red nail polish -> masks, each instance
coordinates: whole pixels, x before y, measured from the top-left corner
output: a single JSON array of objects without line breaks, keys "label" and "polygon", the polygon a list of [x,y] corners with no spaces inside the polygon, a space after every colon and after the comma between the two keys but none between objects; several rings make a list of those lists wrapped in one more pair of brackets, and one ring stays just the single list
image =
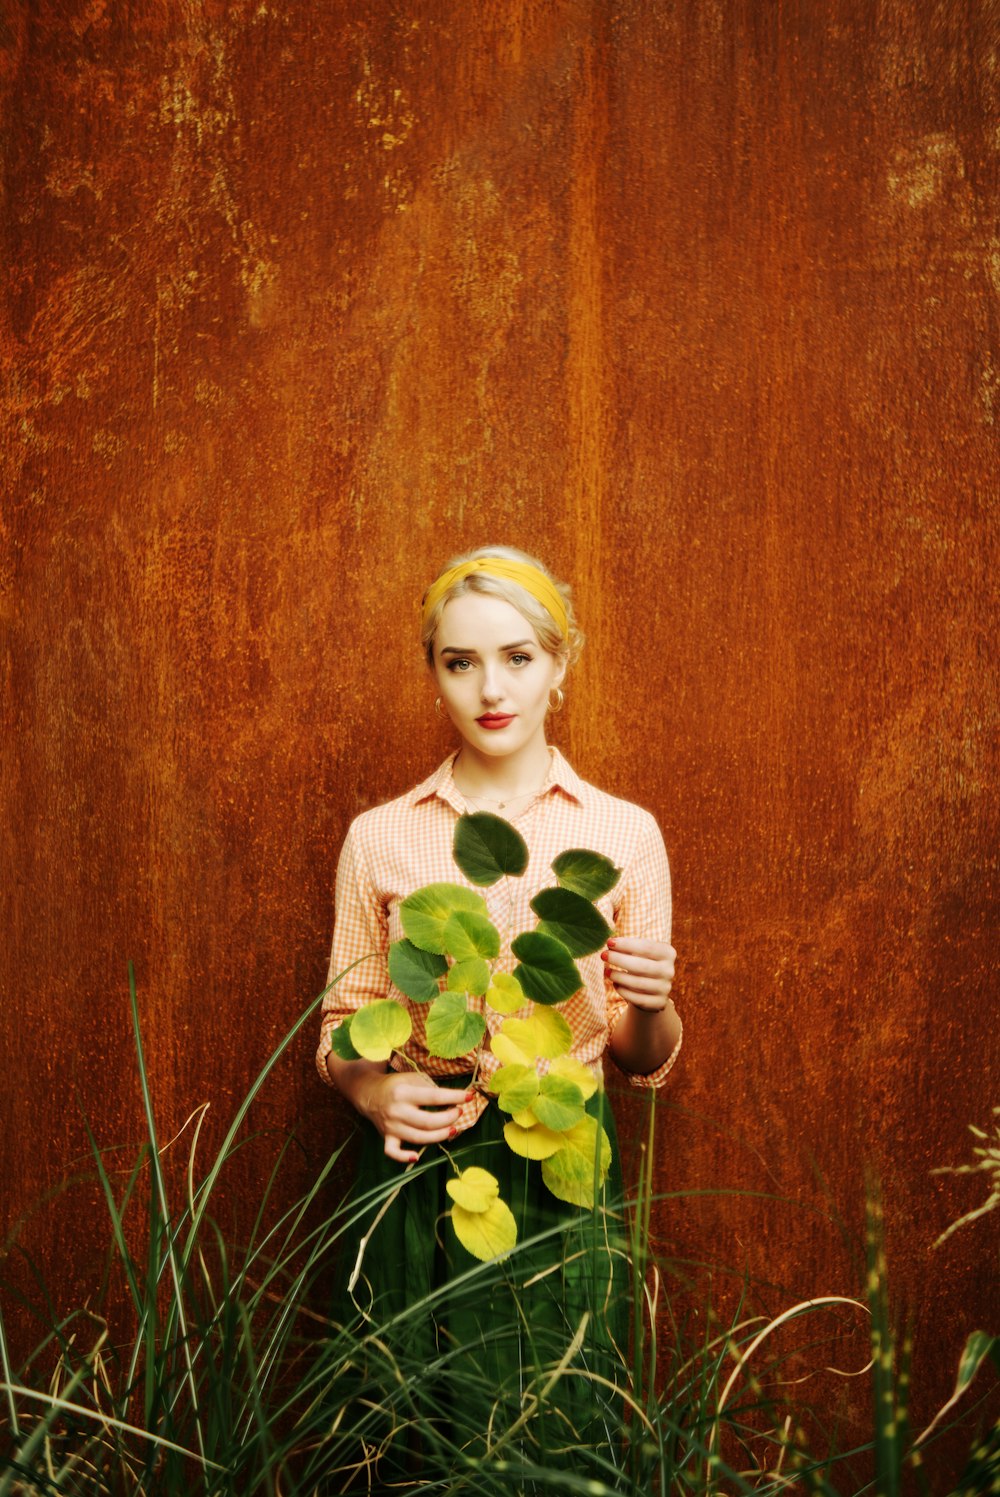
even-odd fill
[{"label": "red nail polish", "polygon": [[606,943],[609,949],[615,949],[616,943],[613,939],[609,939]]},{"label": "red nail polish", "polygon": [[610,959],[609,952],[605,951],[601,953],[601,960],[607,963]]},{"label": "red nail polish", "polygon": [[449,1140],[454,1138],[458,1134],[459,1130],[457,1126],[453,1126],[450,1130],[448,1136]]}]

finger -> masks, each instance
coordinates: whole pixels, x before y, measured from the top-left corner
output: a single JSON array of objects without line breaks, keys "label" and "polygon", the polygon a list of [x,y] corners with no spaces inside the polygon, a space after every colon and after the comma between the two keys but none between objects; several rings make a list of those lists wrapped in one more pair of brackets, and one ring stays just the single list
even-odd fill
[{"label": "finger", "polygon": [[666,959],[675,960],[676,952],[668,942],[647,938],[612,936],[607,943],[609,951],[657,960]]},{"label": "finger", "polygon": [[400,1138],[393,1135],[386,1135],[384,1142],[384,1152],[386,1157],[401,1163],[410,1163],[415,1162],[419,1159],[420,1154],[404,1147]]},{"label": "finger", "polygon": [[672,985],[669,981],[665,981],[662,974],[653,979],[641,974],[611,972],[609,975],[613,984],[618,991],[625,991],[642,994],[654,994],[658,993],[665,996],[669,992]]},{"label": "finger", "polygon": [[396,1097],[423,1108],[430,1107],[458,1107],[473,1098],[476,1093],[467,1089],[458,1090],[420,1082],[415,1079],[408,1084],[396,1088]]},{"label": "finger", "polygon": [[636,958],[631,958],[626,961],[615,958],[605,963],[607,973],[613,980],[621,974],[655,980],[664,976],[664,969],[661,963],[651,962]]},{"label": "finger", "polygon": [[663,961],[631,956],[622,956],[618,951],[612,951],[606,955],[602,954],[602,959],[610,974],[621,971],[640,976],[655,978],[667,977],[669,981],[673,979],[673,964]]},{"label": "finger", "polygon": [[455,1107],[443,1110],[424,1110],[415,1106],[402,1106],[392,1110],[391,1126],[401,1129],[406,1128],[410,1133],[428,1138],[435,1137],[442,1132],[446,1137],[449,1129],[456,1124],[459,1116],[459,1108]]},{"label": "finger", "polygon": [[424,1129],[410,1129],[406,1124],[393,1124],[397,1135],[404,1145],[421,1148],[433,1143],[444,1143],[457,1136],[459,1131],[456,1123],[428,1130]]}]

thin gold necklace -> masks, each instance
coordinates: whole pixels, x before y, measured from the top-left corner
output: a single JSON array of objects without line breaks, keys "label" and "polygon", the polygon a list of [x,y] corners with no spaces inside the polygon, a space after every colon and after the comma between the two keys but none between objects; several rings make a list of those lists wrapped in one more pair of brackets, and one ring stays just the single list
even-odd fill
[{"label": "thin gold necklace", "polygon": [[538,793],[537,789],[532,791],[524,792],[520,795],[512,796],[506,801],[484,796],[474,796],[466,792],[461,792],[465,800],[475,803],[484,801],[488,804],[496,806],[500,810],[506,809],[510,805],[515,802]]},{"label": "thin gold necklace", "polygon": [[505,809],[513,803],[538,794],[545,784],[544,779],[541,784],[531,790],[514,795],[510,795],[506,799],[502,799],[479,795],[478,796],[460,789],[460,792],[465,800],[474,802],[483,801],[490,805],[494,805],[501,810]]}]

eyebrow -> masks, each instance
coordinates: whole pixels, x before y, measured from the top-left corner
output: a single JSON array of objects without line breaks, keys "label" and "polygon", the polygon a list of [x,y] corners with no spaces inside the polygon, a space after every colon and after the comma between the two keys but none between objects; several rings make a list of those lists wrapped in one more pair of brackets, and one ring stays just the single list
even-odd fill
[{"label": "eyebrow", "polygon": [[[478,651],[474,649],[444,646],[440,651],[440,655],[478,655]],[[535,641],[527,640],[523,640],[504,645],[499,648],[502,653],[533,645]]]}]

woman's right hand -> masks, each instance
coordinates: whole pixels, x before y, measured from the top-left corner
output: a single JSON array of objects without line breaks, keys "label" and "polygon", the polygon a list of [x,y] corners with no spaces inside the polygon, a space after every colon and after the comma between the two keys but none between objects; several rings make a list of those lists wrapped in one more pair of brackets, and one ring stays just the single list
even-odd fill
[{"label": "woman's right hand", "polygon": [[387,1157],[402,1162],[412,1162],[420,1157],[408,1145],[420,1148],[432,1143],[444,1142],[454,1135],[461,1104],[471,1097],[472,1093],[438,1086],[432,1078],[421,1073],[399,1073],[389,1070],[358,1088],[357,1109],[377,1128],[384,1138],[384,1151]]},{"label": "woman's right hand", "polygon": [[342,1061],[331,1054],[327,1062],[337,1086],[361,1115],[368,1119],[383,1137],[385,1156],[402,1163],[415,1162],[420,1156],[415,1150],[432,1143],[445,1142],[454,1135],[461,1104],[471,1098],[472,1092],[437,1085],[433,1078],[421,1073],[394,1072],[377,1063],[358,1060]]}]

